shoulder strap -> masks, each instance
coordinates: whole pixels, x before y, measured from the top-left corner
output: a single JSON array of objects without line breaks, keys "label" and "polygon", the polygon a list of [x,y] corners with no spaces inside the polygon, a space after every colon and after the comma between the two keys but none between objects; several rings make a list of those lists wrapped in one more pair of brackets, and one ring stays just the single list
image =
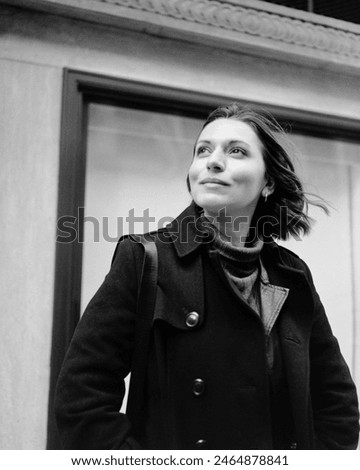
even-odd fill
[{"label": "shoulder strap", "polygon": [[139,433],[143,416],[144,397],[148,354],[153,317],[156,298],[156,292],[158,272],[158,261],[157,248],[155,242],[136,235],[135,237],[130,236],[131,239],[142,244],[144,248],[144,256],[140,281],[139,286],[137,304],[137,316],[135,328],[135,342],[132,362],[127,411],[133,427],[133,432],[136,437]]}]

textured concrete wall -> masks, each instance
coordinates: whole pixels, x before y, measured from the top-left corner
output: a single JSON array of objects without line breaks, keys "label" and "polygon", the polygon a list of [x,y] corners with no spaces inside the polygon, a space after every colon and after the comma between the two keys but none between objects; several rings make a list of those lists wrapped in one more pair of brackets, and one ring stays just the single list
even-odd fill
[{"label": "textured concrete wall", "polygon": [[45,440],[47,396],[48,392],[52,307],[53,296],[56,212],[58,167],[61,78],[60,72],[54,68],[12,60],[0,60],[0,101],[1,105],[0,122],[1,135],[0,142],[1,179],[0,200],[1,240],[0,259],[1,312],[0,321],[0,374],[1,378],[0,433],[0,448],[13,449],[43,448]]}]

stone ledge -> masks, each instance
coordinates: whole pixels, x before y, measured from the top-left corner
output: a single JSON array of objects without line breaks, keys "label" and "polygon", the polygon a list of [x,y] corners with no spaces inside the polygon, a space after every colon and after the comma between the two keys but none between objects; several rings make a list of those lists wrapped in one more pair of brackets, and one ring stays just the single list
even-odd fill
[{"label": "stone ledge", "polygon": [[340,68],[344,72],[360,73],[360,26],[255,0],[226,0],[222,2],[215,0],[38,0],[0,0],[0,3],[14,5],[94,22],[143,31],[152,34],[239,51],[253,55],[270,57],[289,62],[303,63],[328,68]]}]

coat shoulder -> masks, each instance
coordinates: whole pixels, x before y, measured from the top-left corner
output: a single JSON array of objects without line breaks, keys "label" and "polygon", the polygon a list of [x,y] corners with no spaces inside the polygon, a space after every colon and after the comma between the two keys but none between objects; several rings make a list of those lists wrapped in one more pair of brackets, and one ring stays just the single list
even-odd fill
[{"label": "coat shoulder", "polygon": [[291,268],[293,268],[303,272],[310,285],[313,286],[313,280],[312,275],[310,269],[304,260],[299,257],[296,253],[289,249],[278,245],[280,258],[285,265]]},{"label": "coat shoulder", "polygon": [[283,257],[287,257],[293,259],[297,259],[299,260],[300,258],[296,253],[289,249],[283,246],[278,245],[279,250],[281,254]]},{"label": "coat shoulder", "polygon": [[141,245],[145,242],[153,241],[159,248],[159,245],[166,245],[173,244],[171,239],[165,227],[160,229],[156,230],[142,234],[127,234],[120,237],[117,243],[114,254],[112,260],[112,265],[120,253],[131,252],[136,260],[143,258],[143,249]]},{"label": "coat shoulder", "polygon": [[118,244],[121,243],[131,244],[132,243],[136,245],[142,244],[142,243],[151,241],[156,243],[158,245],[167,242],[167,243],[172,242],[170,238],[166,229],[163,228],[152,231],[141,234],[130,234],[124,235],[119,239]]},{"label": "coat shoulder", "polygon": [[307,271],[308,269],[306,264],[296,253],[289,249],[285,247],[281,246],[278,245],[279,252],[281,260],[287,265],[290,267],[302,270],[303,271]]}]

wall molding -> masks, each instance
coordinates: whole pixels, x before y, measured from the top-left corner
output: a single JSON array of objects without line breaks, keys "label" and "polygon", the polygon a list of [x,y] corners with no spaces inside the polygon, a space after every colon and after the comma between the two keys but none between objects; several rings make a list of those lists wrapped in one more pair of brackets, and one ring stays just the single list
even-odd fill
[{"label": "wall molding", "polygon": [[331,68],[340,66],[347,70],[353,69],[360,72],[360,26],[354,24],[255,0],[226,0],[222,1],[212,0],[90,0],[84,1],[70,0],[0,0],[0,3],[4,3],[82,19],[98,23],[105,23],[167,37],[205,44],[222,48],[294,62],[307,61]]},{"label": "wall molding", "polygon": [[[322,51],[343,56],[348,56],[360,59],[360,27],[358,33],[350,32],[343,28],[320,24],[313,21],[315,17],[319,23],[321,17],[317,15],[309,15],[308,20],[302,20],[289,16],[290,12],[295,15],[290,9],[278,9],[283,11],[287,10],[288,15],[261,10],[247,6],[241,2],[208,0],[99,0],[100,2],[152,13],[208,26],[272,40],[280,43],[293,44],[303,47]],[[346,29],[345,22],[341,22]]]}]

